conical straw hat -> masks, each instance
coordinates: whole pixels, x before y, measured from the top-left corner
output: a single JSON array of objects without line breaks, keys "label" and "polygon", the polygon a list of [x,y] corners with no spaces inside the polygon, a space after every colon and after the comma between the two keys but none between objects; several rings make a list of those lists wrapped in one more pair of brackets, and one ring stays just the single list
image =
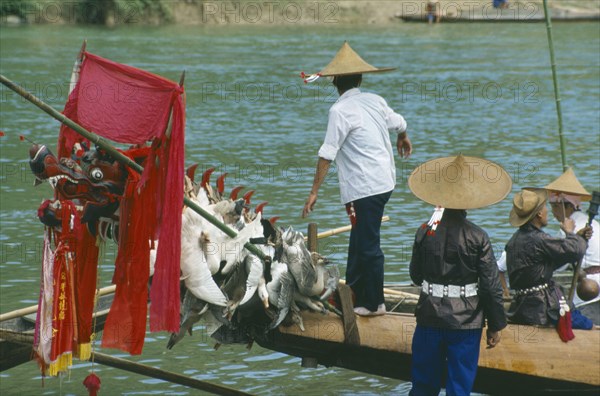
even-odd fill
[{"label": "conical straw hat", "polygon": [[376,68],[365,61],[352,49],[346,41],[345,41],[341,48],[330,63],[318,74],[323,77],[328,76],[334,76],[369,73],[384,72],[394,70],[396,68]]},{"label": "conical straw hat", "polygon": [[591,200],[592,196],[581,184],[577,178],[572,168],[568,168],[562,175],[552,182],[544,188],[548,190],[554,192],[563,193],[568,195],[572,195],[579,196],[582,201],[587,201]]},{"label": "conical straw hat", "polygon": [[500,165],[481,158],[464,156],[460,153],[458,156],[435,159],[420,165],[414,170],[408,180],[409,187],[415,196],[424,201],[435,206],[440,206],[451,209],[473,209],[488,206],[498,202],[505,198],[512,189],[512,181],[509,175]]}]

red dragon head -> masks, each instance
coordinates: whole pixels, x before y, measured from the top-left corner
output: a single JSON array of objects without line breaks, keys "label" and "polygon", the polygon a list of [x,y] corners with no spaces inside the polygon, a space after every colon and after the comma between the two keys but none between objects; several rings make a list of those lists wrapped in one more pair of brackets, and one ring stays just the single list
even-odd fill
[{"label": "red dragon head", "polygon": [[[44,145],[33,144],[30,149],[30,167],[36,178],[36,184],[41,184],[42,181],[48,181],[55,190],[57,199],[71,200],[82,208],[82,223],[94,222],[101,217],[108,217],[114,214],[119,205],[119,199],[123,192],[127,174],[124,167],[100,149],[80,150],[70,158],[58,158]],[[51,226],[60,224],[59,213],[56,209],[57,205],[46,205],[38,214],[42,223]]]}]

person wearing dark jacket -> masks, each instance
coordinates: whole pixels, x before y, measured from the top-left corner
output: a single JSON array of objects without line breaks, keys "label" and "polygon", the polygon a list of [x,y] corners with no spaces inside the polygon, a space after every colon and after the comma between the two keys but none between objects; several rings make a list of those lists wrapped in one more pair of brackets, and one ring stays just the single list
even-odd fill
[{"label": "person wearing dark jacket", "polygon": [[546,206],[548,195],[546,189],[525,189],[515,195],[509,220],[512,225],[519,228],[506,245],[507,259],[507,268],[511,288],[515,290],[515,298],[509,309],[508,316],[512,322],[530,325],[553,325],[557,323],[560,315],[561,303],[565,307],[564,297],[560,289],[552,280],[553,271],[567,263],[576,262],[582,258],[587,248],[587,241],[592,233],[590,226],[583,227],[576,235],[573,231],[576,225],[572,219],[566,217],[560,225],[565,234],[565,238],[554,238],[541,230],[548,224],[548,211]]},{"label": "person wearing dark jacket", "polygon": [[[485,231],[466,218],[466,209],[475,209],[499,202],[510,192],[512,181],[504,169],[498,165],[483,159],[460,156],[431,160],[417,168],[412,174],[408,182],[412,192],[421,200],[436,206],[432,219],[417,229],[410,266],[410,276],[414,283],[422,287],[415,313],[417,322],[412,345],[412,384],[411,395],[437,395],[441,388],[443,370],[447,368],[446,395],[467,395],[471,392],[476,375],[482,331],[487,318],[486,342],[491,349],[500,342],[500,331],[507,325],[502,303],[502,291],[496,262],[488,235]],[[492,167],[498,177],[489,178]]]}]

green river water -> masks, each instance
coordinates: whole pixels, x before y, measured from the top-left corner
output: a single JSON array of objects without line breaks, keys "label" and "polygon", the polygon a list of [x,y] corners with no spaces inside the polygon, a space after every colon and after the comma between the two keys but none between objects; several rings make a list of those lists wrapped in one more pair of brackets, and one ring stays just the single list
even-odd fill
[{"label": "green river water", "polygon": [[[406,178],[417,165],[434,157],[463,154],[484,157],[505,167],[514,180],[512,194],[498,205],[470,212],[469,217],[489,232],[497,256],[514,230],[507,222],[513,193],[526,186],[544,186],[562,172],[546,30],[544,24],[401,24],[385,26],[213,26],[104,28],[60,26],[0,27],[0,72],[61,111],[64,106],[72,64],[83,39],[88,39],[88,51],[177,80],[184,69],[187,95],[186,164],[199,163],[201,169],[217,166],[217,173],[228,172],[227,187],[241,184],[256,191],[254,201],[269,201],[265,216],[282,216],[278,223],[306,231],[307,221],[299,216],[311,185],[317,151],[323,139],[328,109],[337,97],[326,79],[312,85],[303,85],[299,71],[316,72],[330,60],[345,39],[372,65],[399,67],[394,73],[364,76],[363,89],[379,93],[407,120],[415,154],[408,160],[397,160],[397,187],[385,211],[392,219],[382,227],[386,282],[407,282],[413,231],[431,215],[431,207],[415,198],[406,187]],[[260,395],[400,395],[408,393],[411,384],[336,368],[301,369],[300,359],[257,347],[223,346],[217,351],[199,326],[193,337],[187,337],[169,352],[165,349],[168,333],[148,333],[143,354],[130,359]],[[35,214],[40,201],[53,195],[47,184],[35,188],[28,164],[28,144],[19,141],[18,135],[55,147],[59,124],[38,109],[2,86],[0,128],[6,135],[0,138],[0,309],[1,313],[38,303],[43,228]],[[600,28],[598,23],[558,23],[553,26],[561,90],[567,160],[588,191],[600,188]],[[0,373],[1,395],[86,395],[81,383],[90,368],[90,363],[76,361],[69,378],[42,380],[33,362]],[[142,395],[184,395],[199,394],[187,388],[97,365],[103,394]],[[339,200],[337,177],[333,171],[322,188],[317,206],[309,220],[318,223],[320,231],[345,225],[348,221]],[[319,249],[345,272],[347,234],[321,241]],[[109,285],[113,269],[114,245],[107,245],[101,263],[101,286]],[[549,232],[557,231],[556,224],[550,224]]]}]

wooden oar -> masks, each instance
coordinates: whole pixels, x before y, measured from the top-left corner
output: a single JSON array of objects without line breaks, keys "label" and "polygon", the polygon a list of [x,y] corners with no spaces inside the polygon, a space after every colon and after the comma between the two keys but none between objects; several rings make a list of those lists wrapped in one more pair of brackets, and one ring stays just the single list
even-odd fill
[{"label": "wooden oar", "polygon": [[143,364],[119,358],[102,353],[96,352],[92,352],[92,359],[96,362],[100,364],[162,380],[219,395],[246,396],[251,395],[242,391],[219,385],[196,379],[179,374]]},{"label": "wooden oar", "polygon": [[[38,308],[38,305],[34,305],[29,307],[23,308],[0,315],[0,322],[28,315],[37,312]],[[107,287],[102,288],[97,291],[97,297],[109,294],[114,293],[116,286],[112,285]]]},{"label": "wooden oar", "polygon": [[[172,372],[108,355],[103,353],[96,352],[92,352],[91,360],[97,363],[108,366],[162,380],[219,395],[244,396],[250,396],[248,393],[223,386],[196,379]],[[29,345],[33,345],[33,334],[29,334],[2,329],[0,329],[0,339],[19,344]]]}]

